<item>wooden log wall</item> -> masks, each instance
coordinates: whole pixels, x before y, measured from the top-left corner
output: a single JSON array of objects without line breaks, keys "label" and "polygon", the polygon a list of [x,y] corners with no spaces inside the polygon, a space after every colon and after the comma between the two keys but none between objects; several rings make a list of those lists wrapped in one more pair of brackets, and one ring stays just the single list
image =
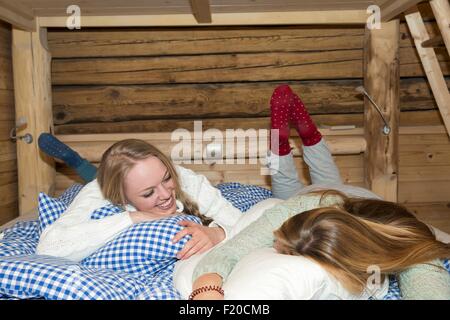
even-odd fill
[{"label": "wooden log wall", "polygon": [[15,121],[14,102],[14,90],[12,74],[11,47],[11,26],[0,21],[0,225],[18,216],[18,184],[16,156],[16,145],[9,138],[10,131],[14,126]]},{"label": "wooden log wall", "polygon": [[[122,29],[93,29],[77,31],[49,30],[48,39],[52,55],[53,111],[56,134],[74,134],[172,131],[180,127],[193,130],[193,120],[203,120],[203,129],[250,128],[267,128],[269,123],[269,101],[272,90],[278,83],[289,83],[301,96],[316,122],[323,127],[339,125],[363,126],[363,98],[353,90],[363,82],[363,47],[364,29],[360,27],[333,27],[284,26],[280,27],[249,27]],[[400,136],[399,201],[408,204],[420,215],[426,215],[423,203],[437,207],[448,216],[446,228],[450,232],[450,143],[446,133],[426,135],[419,134]],[[443,124],[406,24],[402,22],[400,26],[400,126],[435,126]],[[258,174],[260,168],[216,166],[213,170],[207,164],[190,166],[206,175],[214,182],[237,181],[268,186],[267,178]],[[346,183],[363,185],[363,155],[342,155],[335,157]],[[73,181],[73,173],[59,164],[56,189],[61,190]],[[444,47],[436,49],[441,67],[450,86],[450,58]],[[304,181],[308,182],[307,169],[299,157],[297,163]],[[431,36],[440,34],[434,21],[426,21]]]}]

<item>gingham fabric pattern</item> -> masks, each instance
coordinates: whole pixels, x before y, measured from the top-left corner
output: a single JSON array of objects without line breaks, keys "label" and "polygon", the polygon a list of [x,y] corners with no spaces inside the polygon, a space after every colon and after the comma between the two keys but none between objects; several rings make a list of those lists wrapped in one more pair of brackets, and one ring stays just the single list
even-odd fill
[{"label": "gingham fabric pattern", "polygon": [[265,188],[253,185],[247,185],[239,183],[232,182],[230,183],[226,183],[218,184],[216,187],[220,190],[222,195],[237,208],[242,212],[246,212],[248,210],[254,205],[259,202],[272,197],[272,192]]},{"label": "gingham fabric pattern", "polygon": [[402,299],[401,292],[399,286],[399,284],[395,275],[390,275],[389,278],[389,288],[387,293],[383,298],[383,300],[400,300]]},{"label": "gingham fabric pattern", "polygon": [[[200,223],[197,217],[182,215],[156,221],[137,224],[122,233],[118,237],[78,264],[65,259],[34,254],[41,230],[52,223],[62,214],[81,188],[74,185],[56,200],[44,194],[40,194],[40,217],[39,221],[22,222],[5,231],[1,246],[1,254],[6,257],[0,260],[0,297],[4,299],[31,298],[60,299],[165,299],[181,299],[180,295],[173,286],[172,275],[177,253],[191,237],[185,237],[175,244],[171,242],[172,237],[183,228],[177,222],[184,220]],[[98,219],[123,211],[117,207],[110,205],[94,211],[91,218]],[[73,285],[75,278],[77,285]]]},{"label": "gingham fabric pattern", "polygon": [[39,225],[38,221],[30,221],[26,222],[19,222],[10,228],[6,229],[3,233],[3,239],[0,240],[0,257],[27,254],[32,254],[35,252],[39,237]]},{"label": "gingham fabric pattern", "polygon": [[130,274],[83,267],[72,261],[61,258],[35,255],[22,255],[0,258],[0,294],[4,297],[13,297],[22,299],[35,298],[44,298],[50,300],[94,300],[133,299],[147,290],[145,282]]},{"label": "gingham fabric pattern", "polygon": [[172,271],[176,260],[176,253],[181,250],[190,237],[185,237],[176,243],[172,243],[171,238],[183,228],[177,223],[183,220],[199,222],[197,217],[185,215],[180,215],[165,219],[137,224],[122,233],[115,239],[80,263],[76,263],[66,259],[32,254],[11,256],[0,258],[0,293],[3,297],[30,298],[42,297],[46,299],[60,299],[65,300],[78,299],[180,299],[180,295],[173,287]]},{"label": "gingham fabric pattern", "polygon": [[75,184],[74,184],[67,189],[65,191],[63,194],[62,193],[58,199],[58,200],[62,202],[67,206],[69,206],[74,199],[78,194],[84,186],[84,185],[77,183]]},{"label": "gingham fabric pattern", "polygon": [[39,217],[39,233],[41,234],[44,229],[58,219],[63,212],[68,208],[63,202],[56,199],[50,197],[44,193],[40,192],[38,199],[39,207],[38,205]]},{"label": "gingham fabric pattern", "polygon": [[59,218],[61,214],[65,211],[70,204],[82,188],[83,186],[80,184],[75,184],[70,187],[58,198],[52,198],[45,194],[41,192],[38,197],[39,224],[39,233],[41,233],[46,227],[50,225]]},{"label": "gingham fabric pattern", "polygon": [[91,215],[91,219],[98,220],[124,211],[124,209],[120,207],[113,204],[109,204],[109,205],[104,206],[93,211]]},{"label": "gingham fabric pattern", "polygon": [[190,238],[190,236],[185,237],[176,243],[172,243],[172,238],[184,228],[178,224],[181,220],[186,220],[201,224],[200,219],[194,216],[186,215],[179,215],[151,222],[142,223],[134,225],[104,246],[88,257],[80,262],[85,267],[108,269],[116,271],[123,271],[132,274],[149,274],[153,275],[165,269],[176,262],[176,255]]}]

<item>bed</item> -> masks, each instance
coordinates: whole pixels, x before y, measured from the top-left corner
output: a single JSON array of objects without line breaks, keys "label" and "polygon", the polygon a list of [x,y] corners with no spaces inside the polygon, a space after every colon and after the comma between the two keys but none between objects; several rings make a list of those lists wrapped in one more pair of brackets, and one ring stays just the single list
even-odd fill
[{"label": "bed", "polygon": [[[83,28],[136,28],[147,27],[202,28],[207,26],[230,28],[242,27],[315,25],[329,27],[336,25],[365,25],[373,11],[367,11],[370,5],[379,5],[383,30],[373,29],[364,31],[364,52],[356,71],[364,81],[364,86],[383,108],[382,112],[391,128],[389,135],[379,134],[385,124],[367,97],[364,101],[364,118],[362,128],[321,128],[322,133],[329,142],[334,156],[357,155],[360,166],[353,168],[361,178],[357,183],[366,186],[387,200],[398,201],[399,134],[407,136],[413,141],[418,134],[427,135],[424,144],[438,135],[447,135],[449,126],[448,91],[437,76],[439,67],[432,58],[424,61],[430,66],[428,76],[444,120],[443,126],[399,126],[400,64],[398,60],[400,31],[398,15],[420,2],[416,0],[332,1],[245,1],[239,4],[235,1],[180,1],[168,8],[165,2],[157,1],[151,6],[142,6],[142,1],[129,1],[126,10],[121,6],[114,7],[107,1],[92,1],[81,21]],[[0,18],[12,24],[12,59],[15,87],[15,106],[17,133],[17,157],[20,217],[1,228],[10,230],[2,234],[3,240],[15,239],[15,244],[27,242],[22,239],[34,238],[29,245],[18,249],[13,256],[21,252],[31,256],[42,223],[38,208],[38,194],[45,191],[59,201],[70,195],[75,181],[72,175],[39,152],[35,143],[27,143],[26,133],[37,139],[42,132],[55,132],[51,66],[52,58],[47,39],[49,28],[65,28],[68,20],[67,9],[70,1],[56,1],[21,0],[13,3],[0,2]],[[154,299],[183,297],[173,291],[173,286],[153,277],[148,278],[132,277],[126,272],[120,275],[104,275],[111,287],[116,280],[131,293],[105,288],[109,295],[90,290],[98,285],[91,277],[96,270],[67,261],[47,260],[27,260],[24,268],[42,263],[48,267],[47,271],[65,275],[55,286],[34,295],[54,299],[133,298]],[[76,134],[58,134],[58,138],[77,150],[89,161],[97,163],[102,152],[114,142],[130,137],[145,139],[168,153],[174,146],[170,131],[159,132]],[[232,167],[212,161],[196,165],[194,157],[176,159],[181,162],[190,161],[191,168],[206,174],[217,182],[233,178],[239,182],[249,184],[266,184],[268,179],[259,177],[260,165],[246,163]],[[422,41],[429,40],[420,15],[413,10],[407,21],[420,51]],[[245,91],[250,94],[259,88],[251,85],[251,81],[277,82],[293,79],[305,81],[294,72],[288,74],[290,78],[273,77],[264,70],[255,78],[244,79]],[[87,276],[83,280],[89,285],[76,293],[62,290],[74,274]],[[177,69],[153,84],[159,85],[184,84],[194,82],[192,78],[180,79],[176,77]],[[237,67],[237,79],[227,80],[227,73],[217,73],[215,80],[219,88],[223,83],[241,80],[244,73]],[[149,74],[144,74],[142,83],[129,82],[119,73],[116,85],[144,84]],[[339,70],[350,69],[346,55],[334,65]],[[249,147],[244,143],[245,152],[236,156],[237,160],[250,160],[247,154]],[[200,141],[206,151],[217,150],[219,146]],[[231,69],[236,69],[234,63],[240,56],[231,51]],[[149,283],[167,289],[166,293],[154,291]],[[274,65],[281,64],[282,74],[288,69],[276,56]],[[59,76],[69,73],[65,68],[56,68]],[[294,150],[296,158],[301,158],[301,150],[297,146]],[[449,239],[449,235],[436,230],[441,239]],[[90,83],[72,82],[68,84],[82,87]],[[211,80],[206,77],[198,81],[205,85]],[[106,93],[113,97],[119,95],[119,90]],[[87,100],[94,98],[98,91],[93,90]],[[392,285],[394,298],[398,296],[393,280]],[[24,284],[33,285],[34,280],[24,279]],[[349,74],[341,73],[337,77],[345,78]],[[12,296],[25,297],[16,291]],[[433,55],[421,53],[420,58]],[[225,91],[231,97],[234,91]],[[433,155],[426,154],[428,162]],[[260,155],[251,160],[260,161]],[[322,73],[312,79],[319,80]],[[90,72],[91,68],[87,66],[84,71]],[[203,93],[198,99],[203,103]],[[144,54],[138,50],[137,56]],[[63,118],[65,113],[57,113]],[[349,176],[356,174],[350,170]],[[65,204],[57,204],[61,209]],[[45,276],[41,281],[48,282]],[[326,66],[322,69],[333,69]],[[187,72],[191,72],[189,64]]]}]

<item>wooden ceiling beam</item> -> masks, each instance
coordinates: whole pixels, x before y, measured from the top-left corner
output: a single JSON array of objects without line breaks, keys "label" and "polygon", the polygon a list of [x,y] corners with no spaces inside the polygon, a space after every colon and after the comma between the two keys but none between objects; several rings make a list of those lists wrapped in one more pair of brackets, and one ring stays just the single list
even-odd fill
[{"label": "wooden ceiling beam", "polygon": [[209,0],[190,0],[190,4],[192,9],[192,12],[194,16],[198,23],[211,23],[212,21],[210,3],[209,5]]},{"label": "wooden ceiling beam", "polygon": [[[330,11],[307,11],[285,12],[266,12],[244,13],[222,13],[212,14],[212,22],[207,26],[240,26],[263,25],[331,25],[340,25],[345,24],[362,25],[366,25],[367,15],[366,10],[334,10]],[[169,26],[197,26],[201,25],[192,14],[169,14],[165,15],[133,15],[111,16],[83,16],[81,27],[146,27]],[[59,17],[38,17],[40,27],[66,27],[67,16],[61,16]]]},{"label": "wooden ceiling beam", "polygon": [[36,29],[35,16],[34,18],[33,10],[24,6],[17,2],[13,2],[9,0],[0,0],[0,19],[9,23],[16,28],[23,30],[30,31],[35,31]]},{"label": "wooden ceiling beam", "polygon": [[381,20],[384,22],[388,21],[407,10],[424,0],[392,0],[386,2],[380,7],[381,11]]}]

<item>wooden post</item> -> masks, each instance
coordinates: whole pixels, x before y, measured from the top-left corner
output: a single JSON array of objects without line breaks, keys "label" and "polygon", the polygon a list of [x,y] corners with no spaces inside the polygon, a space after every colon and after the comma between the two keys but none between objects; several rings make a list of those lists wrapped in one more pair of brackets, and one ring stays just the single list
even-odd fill
[{"label": "wooden post", "polygon": [[[442,71],[435,52],[433,48],[426,48],[422,47],[422,43],[430,39],[428,32],[418,9],[414,8],[406,13],[405,16],[410,32],[413,38],[426,75],[444,123],[448,133],[450,136],[450,94]],[[443,39],[444,37],[444,33],[442,33]]]},{"label": "wooden post", "polygon": [[51,132],[53,128],[52,112],[50,68],[51,58],[50,54],[46,48],[46,30],[38,27],[36,32],[30,32],[14,29],[12,34],[13,42],[12,49],[16,115],[16,122],[25,120],[26,124],[17,130],[17,135],[22,136],[28,133],[32,135],[33,141],[29,144],[23,139],[17,139],[18,182],[19,186],[19,214],[23,215],[37,207],[38,192],[51,193],[54,187],[55,173],[53,160],[41,153],[38,147],[37,140],[41,132]]},{"label": "wooden post", "polygon": [[369,100],[365,97],[365,111],[364,115],[365,125],[365,136],[367,143],[367,150],[365,154],[365,182],[367,187],[380,196],[389,201],[397,201],[398,173],[398,139],[399,131],[398,127],[399,119],[399,83],[400,79],[399,70],[399,20],[383,23],[380,29],[366,30],[364,48],[364,87],[368,93],[379,106],[391,129],[389,135],[384,135],[382,131],[384,124],[380,116]]},{"label": "wooden post", "polygon": [[450,56],[450,5],[448,0],[431,0],[430,3],[432,9],[443,38],[445,44],[448,52]]}]

